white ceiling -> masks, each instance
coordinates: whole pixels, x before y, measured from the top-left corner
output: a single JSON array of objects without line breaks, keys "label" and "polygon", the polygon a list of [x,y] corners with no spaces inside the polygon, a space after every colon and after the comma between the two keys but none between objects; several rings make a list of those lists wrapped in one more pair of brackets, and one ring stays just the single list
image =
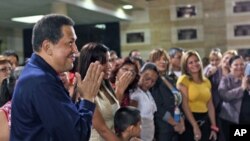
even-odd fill
[{"label": "white ceiling", "polygon": [[[131,4],[136,8],[133,10],[142,10],[146,7],[147,1],[145,0],[0,0],[0,27],[19,28],[25,28],[32,27],[34,24],[27,24],[10,21],[12,17],[18,17],[36,15],[42,15],[51,13],[53,4],[57,3],[61,3],[66,7],[67,15],[71,17],[77,24],[86,24],[99,23],[112,22],[124,20],[131,20],[129,13],[131,13],[131,10],[119,10],[124,13],[121,17],[117,13],[117,9],[121,7],[122,5],[127,4]],[[93,3],[90,5],[86,3],[91,1]]]}]

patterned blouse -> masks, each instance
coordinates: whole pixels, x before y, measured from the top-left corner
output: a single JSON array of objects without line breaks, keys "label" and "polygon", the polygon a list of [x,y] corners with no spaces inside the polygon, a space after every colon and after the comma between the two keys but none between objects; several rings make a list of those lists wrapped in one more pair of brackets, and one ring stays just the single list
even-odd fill
[{"label": "patterned blouse", "polygon": [[2,110],[5,114],[7,118],[9,127],[11,127],[11,101],[8,101],[7,103],[0,108],[0,110]]}]

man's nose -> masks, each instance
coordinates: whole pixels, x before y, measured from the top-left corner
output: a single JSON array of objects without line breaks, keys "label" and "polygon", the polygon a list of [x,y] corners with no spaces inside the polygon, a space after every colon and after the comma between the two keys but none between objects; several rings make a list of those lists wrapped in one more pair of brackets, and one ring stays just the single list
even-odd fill
[{"label": "man's nose", "polygon": [[78,53],[79,52],[77,47],[76,44],[73,46],[73,51],[74,53]]}]

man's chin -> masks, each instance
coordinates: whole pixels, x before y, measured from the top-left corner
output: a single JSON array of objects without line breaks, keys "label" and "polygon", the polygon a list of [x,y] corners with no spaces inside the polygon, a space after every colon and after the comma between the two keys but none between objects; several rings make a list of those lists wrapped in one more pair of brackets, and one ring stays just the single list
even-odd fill
[{"label": "man's chin", "polygon": [[64,72],[72,70],[74,65],[72,64],[66,67]]}]

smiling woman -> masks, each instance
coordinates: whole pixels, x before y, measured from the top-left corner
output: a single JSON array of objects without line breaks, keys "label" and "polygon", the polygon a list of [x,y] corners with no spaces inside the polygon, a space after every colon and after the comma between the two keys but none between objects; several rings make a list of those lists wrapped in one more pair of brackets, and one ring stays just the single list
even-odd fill
[{"label": "smiling woman", "polygon": [[149,89],[153,87],[159,75],[159,73],[155,64],[151,63],[145,63],[141,69],[140,73],[140,77],[137,88],[134,92],[130,93],[131,105],[137,107],[140,111],[140,113],[142,121],[141,126],[142,126],[140,136],[141,134],[141,139],[144,141],[152,141],[154,138],[155,129],[154,118],[154,114],[157,110],[157,108],[154,100]]},{"label": "smiling woman", "polygon": [[101,87],[97,89],[98,93],[96,97],[95,98],[95,102],[97,106],[97,107],[94,112],[93,121],[92,119],[93,125],[91,129],[91,136],[90,140],[93,141],[102,141],[107,140],[118,141],[118,139],[115,134],[114,131],[114,122],[113,124],[114,115],[115,111],[120,107],[119,103],[114,94],[114,92],[110,84],[108,79],[110,75],[111,67],[111,63],[109,62],[110,58],[109,48],[104,45],[104,44],[92,42],[84,45],[81,50],[78,65],[78,71],[81,75],[82,78],[85,78],[87,74],[87,70],[91,63],[96,62],[96,61],[100,62],[102,71],[104,75],[103,79],[100,81],[102,82]]},{"label": "smiling woman", "polygon": [[248,95],[247,86],[247,78],[242,76],[244,76],[244,67],[245,69],[244,61],[242,57],[238,55],[237,55],[235,56],[234,56],[229,59],[229,63],[230,73],[221,78],[218,88],[220,98],[221,98],[222,102],[220,111],[219,116],[221,120],[221,125],[222,130],[221,130],[225,138],[225,140],[229,140],[230,134],[230,129],[229,131],[230,126],[246,122],[245,117],[249,119],[248,115],[249,107],[247,103],[249,102],[248,99],[250,98],[246,95]]},{"label": "smiling woman", "polygon": [[[210,126],[217,129],[215,118],[215,113],[211,95],[211,86],[210,82],[203,74],[203,70],[201,60],[199,55],[197,51],[190,50],[185,52],[182,59],[182,73],[183,75],[179,77],[177,83],[177,87],[181,93],[183,98],[182,102],[182,106],[184,113],[186,117],[185,122],[186,130],[182,136],[182,140],[194,140],[206,141],[212,138],[216,141],[217,137],[216,132],[219,130],[210,130]],[[211,131],[210,133],[207,131]]]}]

